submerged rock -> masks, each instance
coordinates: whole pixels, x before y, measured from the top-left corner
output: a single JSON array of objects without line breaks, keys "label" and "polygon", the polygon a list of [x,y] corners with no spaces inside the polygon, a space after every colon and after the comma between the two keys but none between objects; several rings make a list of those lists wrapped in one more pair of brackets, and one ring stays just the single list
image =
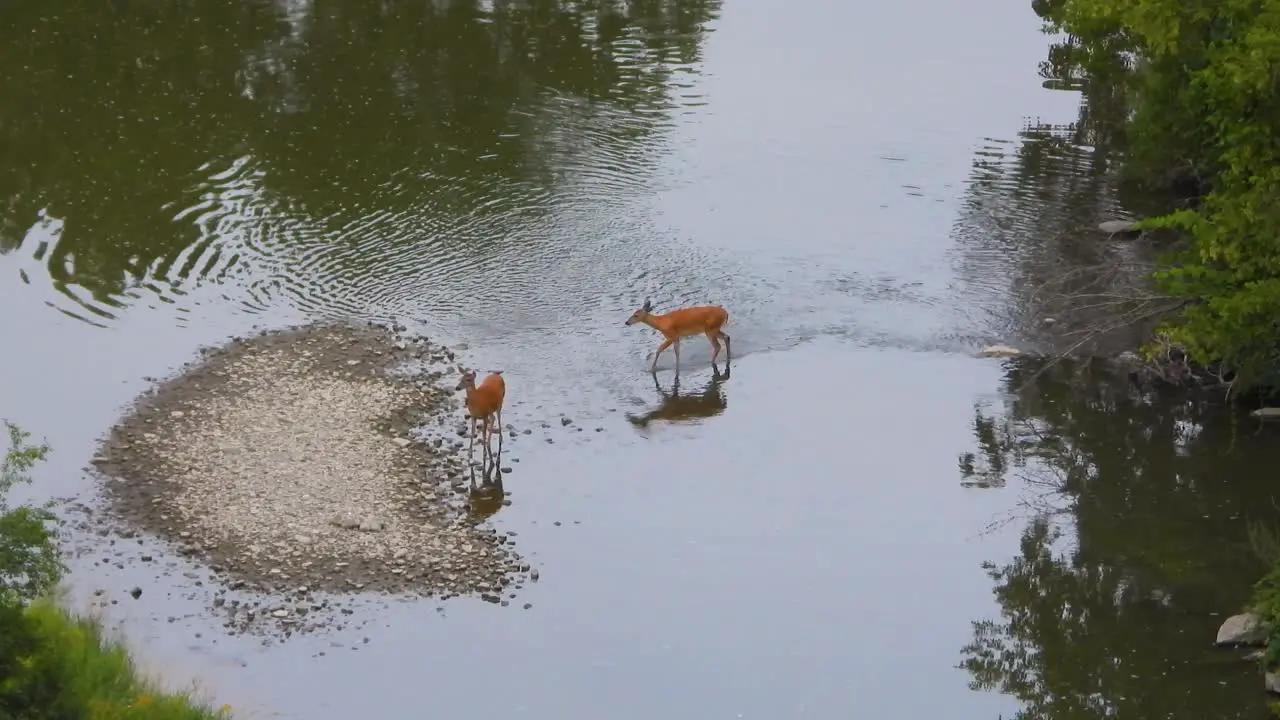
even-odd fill
[{"label": "submerged rock", "polygon": [[1243,613],[1228,618],[1221,626],[1217,634],[1215,645],[1220,646],[1255,646],[1262,645],[1265,640],[1265,631],[1259,618],[1252,613]]},{"label": "submerged rock", "polygon": [[1100,223],[1098,227],[1100,231],[1113,235],[1118,234],[1128,234],[1141,232],[1137,222],[1118,220],[1111,220]]},{"label": "submerged rock", "polygon": [[1014,357],[1022,355],[1021,351],[1015,348],[1003,345],[991,345],[978,352],[978,357],[987,358],[993,358]]}]

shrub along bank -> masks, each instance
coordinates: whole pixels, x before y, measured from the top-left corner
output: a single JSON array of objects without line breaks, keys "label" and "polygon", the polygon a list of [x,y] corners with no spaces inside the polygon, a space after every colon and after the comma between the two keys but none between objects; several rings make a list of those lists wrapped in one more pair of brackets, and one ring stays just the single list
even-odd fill
[{"label": "shrub along bank", "polygon": [[46,508],[27,506],[10,507],[5,499],[16,484],[29,482],[29,470],[47,456],[48,446],[29,444],[29,435],[12,424],[4,423],[9,442],[0,471],[0,720],[206,720],[230,718],[229,707],[213,710],[184,695],[164,693],[138,673],[125,646],[108,638],[94,619],[76,617],[49,599],[63,572],[53,515]]},{"label": "shrub along bank", "polygon": [[[1180,347],[1191,362],[1225,378],[1233,395],[1275,396],[1280,390],[1280,8],[1280,0],[1032,0],[1035,11],[1046,20],[1049,31],[1070,34],[1070,51],[1084,69],[1123,66],[1129,115],[1122,131],[1128,151],[1124,170],[1127,180],[1179,189],[1193,196],[1188,206],[1142,223],[1145,227],[1179,230],[1189,241],[1185,249],[1168,257],[1154,278],[1157,289],[1186,303],[1179,316],[1163,328],[1151,347]],[[1265,666],[1273,672],[1280,668],[1280,551],[1268,558],[1274,568],[1258,583],[1252,607],[1266,631]]]},{"label": "shrub along bank", "polygon": [[1130,66],[1129,106],[1133,111],[1124,130],[1129,150],[1126,174],[1131,178],[1196,188],[1196,205],[1144,222],[1145,227],[1179,229],[1190,238],[1190,247],[1169,260],[1154,278],[1162,291],[1188,301],[1179,318],[1164,329],[1161,340],[1181,347],[1197,365],[1226,373],[1236,392],[1273,394],[1280,389],[1280,177],[1280,0],[1034,0],[1033,6],[1052,31],[1069,33],[1086,61],[1101,64],[1122,57]]}]

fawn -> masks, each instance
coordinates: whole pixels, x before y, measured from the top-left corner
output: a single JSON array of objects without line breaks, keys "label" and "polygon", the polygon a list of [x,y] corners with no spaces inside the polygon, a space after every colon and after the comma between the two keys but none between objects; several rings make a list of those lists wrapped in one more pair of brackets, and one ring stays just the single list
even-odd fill
[{"label": "fawn", "polygon": [[502,453],[502,432],[501,413],[505,395],[505,382],[501,376],[503,371],[494,371],[483,379],[478,386],[475,382],[476,375],[475,371],[458,366],[461,377],[454,391],[465,390],[467,410],[470,422],[470,440],[468,452],[468,463],[470,467],[474,453],[475,423],[481,420],[484,445],[484,458],[492,461],[492,452],[490,442],[490,436],[496,429],[499,439],[498,457]]}]

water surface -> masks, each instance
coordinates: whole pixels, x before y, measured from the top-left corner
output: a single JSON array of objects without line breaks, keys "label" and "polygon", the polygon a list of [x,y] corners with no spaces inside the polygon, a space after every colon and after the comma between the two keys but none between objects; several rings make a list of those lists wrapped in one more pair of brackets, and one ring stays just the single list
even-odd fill
[{"label": "water surface", "polygon": [[[57,454],[39,478],[44,494],[93,496],[81,467],[124,403],[206,344],[243,331],[332,315],[397,320],[440,341],[466,344],[468,363],[507,372],[511,423],[575,421],[553,445],[520,439],[506,450],[521,460],[506,483],[513,502],[491,521],[513,531],[543,578],[508,608],[460,598],[442,605],[386,600],[367,629],[266,647],[210,629],[197,587],[148,569],[75,562],[71,579],[78,596],[143,586],[143,600],[110,607],[146,662],[176,681],[199,676],[221,699],[271,717],[413,716],[578,718],[721,717],[1014,717],[1258,717],[1260,678],[1231,655],[1207,650],[1219,614],[1236,610],[1258,572],[1245,547],[1243,517],[1267,523],[1266,443],[1217,429],[1177,446],[1170,427],[1207,410],[1116,399],[1106,383],[1051,376],[1025,387],[1028,370],[969,356],[990,341],[1051,345],[1032,292],[1054,268],[1143,253],[1079,231],[1127,210],[1114,179],[1113,95],[1085,82],[1021,0],[965,8],[936,0],[869,6],[832,0],[585,2],[181,2],[129,10],[56,1],[18,10],[0,38],[0,140],[9,151],[0,185],[0,333],[18,339],[0,378],[3,413],[49,439]],[[687,342],[677,395],[667,353],[655,386],[646,368],[655,333],[621,323],[648,296],[661,309],[714,301],[731,309],[732,375],[716,382],[705,343]],[[1068,456],[1094,481],[1053,484]],[[1016,662],[984,662],[982,651],[1014,642]],[[1029,450],[1030,427],[1053,440]]]}]

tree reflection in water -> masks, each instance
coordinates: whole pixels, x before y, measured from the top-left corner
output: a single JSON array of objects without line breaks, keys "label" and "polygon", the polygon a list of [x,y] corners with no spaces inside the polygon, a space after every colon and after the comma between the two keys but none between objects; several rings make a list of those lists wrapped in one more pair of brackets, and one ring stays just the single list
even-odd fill
[{"label": "tree reflection in water", "polygon": [[962,667],[970,672],[974,690],[997,690],[1023,701],[1019,718],[1264,718],[1262,692],[1256,667],[1210,645],[1222,614],[1241,609],[1263,568],[1250,549],[1247,523],[1278,521],[1270,486],[1277,453],[1267,437],[1226,408],[1193,395],[1158,398],[1097,364],[1081,360],[1047,367],[1043,361],[1017,360],[1006,364],[1006,406],[998,411],[976,409],[975,450],[961,460],[969,483],[998,488],[1014,480],[1003,492],[1026,492],[1031,516],[1024,518],[1018,554],[1009,561],[986,563],[1001,617],[975,621],[973,640],[962,649]]}]

